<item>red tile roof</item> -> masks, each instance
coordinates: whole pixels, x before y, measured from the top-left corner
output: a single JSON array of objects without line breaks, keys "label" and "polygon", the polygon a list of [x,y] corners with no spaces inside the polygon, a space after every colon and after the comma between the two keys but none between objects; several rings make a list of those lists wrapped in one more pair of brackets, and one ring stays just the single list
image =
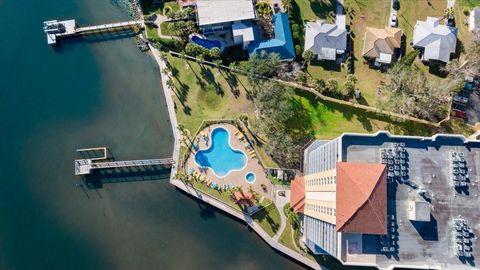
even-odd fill
[{"label": "red tile roof", "polygon": [[387,218],[386,214],[387,210],[386,171],[386,166],[382,164],[339,162],[336,167],[337,173],[336,206],[336,225],[337,231],[352,233],[373,234],[387,234]]},{"label": "red tile roof", "polygon": [[304,178],[302,177],[297,177],[296,179],[291,182],[291,190],[290,201],[290,205],[294,212],[302,212],[303,214],[305,202],[305,185]]},{"label": "red tile roof", "polygon": [[183,7],[194,6],[196,4],[196,0],[177,0],[180,7],[181,5],[182,9]]},{"label": "red tile roof", "polygon": [[246,193],[238,192],[238,191],[234,193],[234,197],[237,204],[242,205],[246,205],[253,206],[254,204],[253,199],[254,201],[255,197],[254,194],[248,192]]}]

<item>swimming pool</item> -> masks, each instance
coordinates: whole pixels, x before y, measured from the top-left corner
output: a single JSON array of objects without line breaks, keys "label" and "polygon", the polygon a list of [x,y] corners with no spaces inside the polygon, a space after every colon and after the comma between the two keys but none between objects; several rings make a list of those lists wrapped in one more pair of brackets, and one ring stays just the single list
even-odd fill
[{"label": "swimming pool", "polygon": [[218,127],[211,132],[211,146],[207,149],[198,151],[195,155],[194,159],[196,164],[201,167],[211,169],[214,174],[219,177],[222,178],[226,176],[233,171],[239,171],[245,168],[247,162],[247,158],[244,152],[233,148],[230,144],[230,133],[224,128]]},{"label": "swimming pool", "polygon": [[222,44],[220,41],[216,40],[212,40],[198,37],[199,36],[194,35],[192,36],[191,37],[191,41],[203,47],[208,49],[217,48],[222,49]]},{"label": "swimming pool", "polygon": [[254,183],[256,179],[256,175],[252,172],[248,172],[245,176],[246,183],[247,181],[249,184],[253,184]]}]

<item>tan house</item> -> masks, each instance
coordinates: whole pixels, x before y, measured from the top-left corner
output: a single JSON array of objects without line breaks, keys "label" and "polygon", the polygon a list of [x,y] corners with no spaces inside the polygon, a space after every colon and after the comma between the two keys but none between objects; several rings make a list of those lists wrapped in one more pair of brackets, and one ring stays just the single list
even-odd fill
[{"label": "tan house", "polygon": [[389,65],[394,61],[396,50],[400,49],[402,37],[403,33],[401,29],[388,27],[382,29],[367,27],[365,33],[362,54],[364,58],[370,61],[374,61],[374,66]]}]

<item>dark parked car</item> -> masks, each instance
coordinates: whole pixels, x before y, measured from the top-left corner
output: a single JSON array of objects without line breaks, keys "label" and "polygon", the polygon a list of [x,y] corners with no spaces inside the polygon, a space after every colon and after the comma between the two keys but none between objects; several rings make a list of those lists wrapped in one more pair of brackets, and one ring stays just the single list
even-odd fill
[{"label": "dark parked car", "polygon": [[398,11],[400,8],[400,1],[398,0],[394,0],[392,6],[393,9]]},{"label": "dark parked car", "polygon": [[453,98],[454,101],[457,102],[467,104],[469,99],[468,98],[468,97],[461,95],[455,95]]}]

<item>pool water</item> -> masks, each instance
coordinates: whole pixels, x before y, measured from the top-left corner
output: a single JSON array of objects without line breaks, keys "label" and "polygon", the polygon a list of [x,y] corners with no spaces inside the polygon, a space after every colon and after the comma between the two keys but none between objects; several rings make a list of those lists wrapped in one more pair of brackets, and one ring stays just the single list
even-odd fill
[{"label": "pool water", "polygon": [[256,175],[252,172],[248,172],[245,176],[246,183],[247,182],[251,184],[253,184],[254,183],[256,179]]},{"label": "pool water", "polygon": [[214,40],[204,39],[194,35],[191,37],[191,41],[207,49],[209,49],[216,48],[221,49],[222,45],[220,41],[216,40]]},{"label": "pool water", "polygon": [[226,177],[230,172],[242,170],[246,166],[247,158],[243,152],[232,148],[230,144],[230,133],[224,128],[215,128],[211,133],[211,146],[207,149],[198,151],[195,155],[195,161],[198,166],[211,169],[217,177]]}]

